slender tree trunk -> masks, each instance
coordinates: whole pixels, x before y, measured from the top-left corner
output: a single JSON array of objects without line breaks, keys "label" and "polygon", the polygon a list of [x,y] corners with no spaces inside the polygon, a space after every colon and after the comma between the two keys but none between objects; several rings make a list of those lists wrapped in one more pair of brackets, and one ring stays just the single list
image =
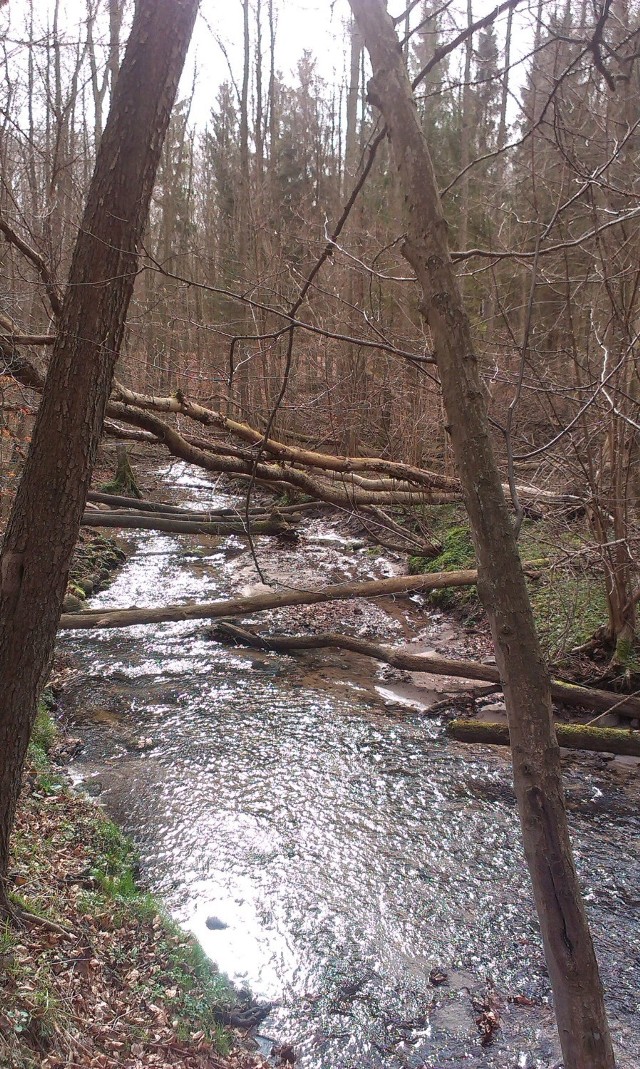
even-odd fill
[{"label": "slender tree trunk", "polygon": [[[237,212],[237,234],[238,286],[244,290],[247,277],[250,272],[250,233],[250,184],[249,115],[250,59],[249,0],[243,0],[243,75],[240,99],[240,165],[238,205]],[[241,343],[237,350],[238,358],[235,374],[242,417],[247,418],[251,410],[250,379],[247,343]],[[244,335],[251,333],[250,317],[243,305],[238,333]]]},{"label": "slender tree trunk", "polygon": [[407,236],[403,252],[415,270],[423,295],[422,309],[431,329],[455,457],[474,536],[479,568],[478,588],[490,620],[508,713],[514,773],[525,852],[531,875],[553,992],[556,1016],[566,1069],[612,1069],[614,1060],[595,954],[573,862],[564,803],[558,747],[552,722],[549,680],[542,659],[515,540],[490,440],[484,393],[471,336],[470,325],[450,259],[447,230],[431,160],[395,31],[383,0],[349,0],[362,29],[375,73],[369,87],[370,100],[383,110],[407,204]]},{"label": "slender tree trunk", "polygon": [[[467,249],[469,242],[470,200],[470,180],[469,165],[471,157],[472,119],[471,115],[473,98],[471,82],[471,75],[473,51],[473,37],[470,33],[465,43],[465,55],[461,107],[461,155],[462,189],[459,236],[459,248]],[[473,20],[472,0],[467,0],[467,28],[471,27]],[[463,295],[465,279],[460,278],[459,284]]]},{"label": "slender tree trunk", "polygon": [[138,0],[132,31],[100,149],[76,245],[46,386],[32,437],[32,443],[0,555],[0,889],[0,911],[9,911],[6,885],[9,841],[25,754],[39,695],[49,670],[70,561],[77,536],[137,268],[138,254],[160,153],[197,10],[199,0]]}]

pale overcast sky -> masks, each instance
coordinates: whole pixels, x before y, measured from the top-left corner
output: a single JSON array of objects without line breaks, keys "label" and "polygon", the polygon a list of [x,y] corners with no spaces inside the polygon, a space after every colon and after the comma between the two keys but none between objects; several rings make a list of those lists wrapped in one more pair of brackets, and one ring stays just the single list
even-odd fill
[{"label": "pale overcast sky", "polygon": [[[328,82],[340,80],[345,64],[347,45],[345,30],[350,18],[349,0],[274,0],[277,16],[276,56],[277,68],[287,81],[293,81],[298,60],[306,48],[316,57],[318,74]],[[222,4],[215,0],[202,0],[197,26],[181,89],[181,96],[190,95],[195,63],[199,72],[192,115],[199,124],[204,124],[214,103],[218,86],[228,75],[227,55],[236,79],[240,81],[242,62],[242,0],[227,0]],[[19,66],[24,55],[19,42],[24,39],[25,18],[29,8],[29,0],[10,0],[0,12],[0,37],[6,31],[10,52],[15,52],[15,61]],[[60,25],[70,44],[82,36],[81,24],[86,20],[86,0],[60,0]],[[531,38],[528,14],[531,0],[523,0],[517,18],[515,52],[522,54]],[[44,31],[51,24],[54,0],[33,0],[36,31]],[[466,0],[453,0],[450,10],[459,26],[466,22]],[[495,0],[473,0],[474,18],[495,6]],[[268,42],[266,23],[267,0],[262,0],[264,26],[262,47],[266,57]],[[393,14],[402,13],[406,0],[389,0],[389,7]],[[253,40],[256,31],[252,16],[251,35]],[[512,83],[517,85],[521,78],[517,73]],[[505,16],[499,22],[504,25]]]}]

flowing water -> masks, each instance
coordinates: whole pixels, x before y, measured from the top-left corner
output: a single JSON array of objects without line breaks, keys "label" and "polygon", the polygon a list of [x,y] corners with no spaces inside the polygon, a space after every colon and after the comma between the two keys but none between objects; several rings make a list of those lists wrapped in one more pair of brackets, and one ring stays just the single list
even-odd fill
[{"label": "flowing water", "polygon": [[[261,1030],[266,1051],[274,1041],[294,1044],[298,1069],[443,1069],[447,1067],[548,1067],[560,1065],[548,983],[522,851],[508,763],[496,749],[466,748],[446,740],[440,720],[408,706],[403,713],[383,703],[384,671],[335,653],[286,656],[233,649],[219,641],[207,622],[188,623],[65,634],[60,646],[73,656],[79,674],[69,691],[86,745],[74,768],[131,835],[139,848],[145,879],[237,984],[276,1004]],[[632,1069],[640,1060],[638,993],[640,986],[638,768],[574,758],[565,770],[576,857],[603,972],[620,1069]],[[240,589],[250,573],[242,543],[146,533],[134,536],[135,551],[110,589],[91,601],[93,606],[150,605],[215,598]],[[341,541],[327,524],[305,522],[300,547],[276,550],[269,539],[258,539],[258,555],[279,573],[301,574],[303,558],[332,578],[384,574],[389,563]],[[193,484],[183,493],[198,508],[230,503],[181,467],[171,476]],[[392,636],[399,623],[378,607],[364,623]],[[445,624],[424,609],[419,625],[436,643]],[[497,1018],[501,1026],[484,1046],[482,1033]]]}]

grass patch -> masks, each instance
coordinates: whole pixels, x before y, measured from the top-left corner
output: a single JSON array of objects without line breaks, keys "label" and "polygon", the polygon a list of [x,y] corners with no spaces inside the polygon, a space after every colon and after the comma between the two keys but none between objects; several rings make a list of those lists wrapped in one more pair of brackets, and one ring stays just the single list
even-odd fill
[{"label": "grass patch", "polygon": [[49,690],[38,703],[38,708],[30,739],[31,754],[39,754],[47,758],[58,734],[58,730],[51,713],[54,704],[52,695]]},{"label": "grass patch", "polygon": [[60,789],[61,778],[51,763],[49,755],[56,741],[58,734],[58,729],[51,711],[55,703],[51,691],[47,690],[39,701],[37,713],[32,730],[26,757],[26,767],[29,773],[34,777],[37,788],[45,793],[54,793]]},{"label": "grass patch", "polygon": [[[584,563],[581,552],[588,544],[586,533],[576,524],[572,528],[549,517],[542,520],[524,520],[518,545],[524,562],[548,557],[552,562],[552,567],[541,569],[538,579],[528,579],[528,588],[543,653],[550,663],[558,663],[574,648],[588,641],[608,620],[606,598],[602,577],[597,571]],[[466,512],[459,505],[429,508],[426,518],[428,527],[444,546],[442,551],[436,558],[411,557],[409,563],[411,573],[416,574],[463,570],[477,566]],[[432,604],[442,609],[458,611],[466,618],[474,618],[481,611],[475,587],[431,591],[429,598]]]}]

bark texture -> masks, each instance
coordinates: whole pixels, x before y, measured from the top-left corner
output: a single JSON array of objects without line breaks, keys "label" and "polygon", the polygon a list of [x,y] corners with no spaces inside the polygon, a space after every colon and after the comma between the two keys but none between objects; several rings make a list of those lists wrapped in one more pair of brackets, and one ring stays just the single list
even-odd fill
[{"label": "bark texture", "polygon": [[[640,732],[613,728],[598,728],[587,725],[556,725],[556,734],[559,745],[566,748],[633,756],[640,756]],[[507,725],[473,720],[456,719],[447,724],[447,732],[455,739],[462,742],[510,746],[509,729]]]},{"label": "bark texture", "polygon": [[137,268],[138,254],[160,153],[198,7],[198,0],[138,0],[130,37],[101,144],[74,253],[47,380],[32,437],[32,443],[4,539],[0,561],[0,837],[0,909],[7,909],[6,886],[9,840],[26,749],[40,692],[49,670],[70,561],[77,536]]},{"label": "bark texture", "polygon": [[549,682],[539,646],[515,540],[490,439],[484,395],[468,319],[450,257],[447,230],[432,163],[413,97],[397,36],[383,0],[349,0],[364,36],[375,73],[369,85],[370,100],[383,112],[405,201],[407,230],[404,252],[415,272],[423,294],[422,310],[431,330],[457,470],[472,527],[479,568],[478,588],[490,621],[509,719],[514,775],[525,852],[530,872],[554,997],[555,1010],[566,1069],[612,1069],[614,1059],[597,963],[572,857],[560,771],[559,749],[553,728]]}]

